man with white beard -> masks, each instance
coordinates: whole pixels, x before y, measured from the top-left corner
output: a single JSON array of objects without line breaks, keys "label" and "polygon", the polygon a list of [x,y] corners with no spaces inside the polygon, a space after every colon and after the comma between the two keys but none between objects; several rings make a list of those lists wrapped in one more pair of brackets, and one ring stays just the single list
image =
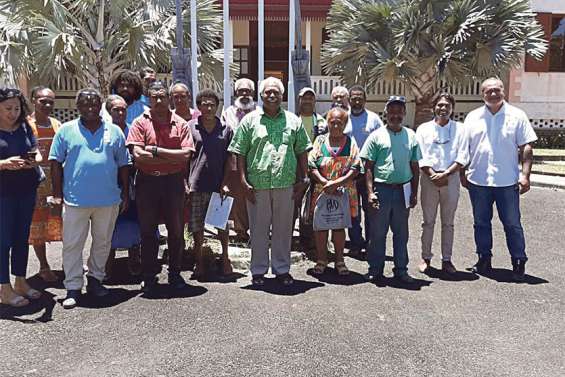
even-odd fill
[{"label": "man with white beard", "polygon": [[[236,100],[233,105],[224,110],[221,117],[223,123],[229,126],[235,131],[243,117],[247,114],[255,110],[256,104],[253,99],[255,89],[254,82],[246,78],[243,78],[236,81],[234,87]],[[234,197],[234,201],[230,216],[234,223],[234,230],[236,233],[236,243],[247,243],[249,240],[248,230],[249,226],[245,195],[238,175],[234,172],[233,177],[230,177],[229,183],[230,191]]]}]

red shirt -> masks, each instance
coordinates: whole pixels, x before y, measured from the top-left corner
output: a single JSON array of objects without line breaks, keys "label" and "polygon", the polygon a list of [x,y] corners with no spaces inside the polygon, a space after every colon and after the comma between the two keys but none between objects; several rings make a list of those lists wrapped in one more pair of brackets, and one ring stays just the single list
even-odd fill
[{"label": "red shirt", "polygon": [[[146,146],[156,146],[168,149],[181,149],[193,151],[195,150],[191,132],[185,120],[171,112],[170,115],[170,121],[166,123],[159,123],[152,118],[150,110],[146,110],[142,115],[134,120],[130,129],[127,140],[127,145],[138,146],[143,148]],[[186,170],[188,163],[171,161],[164,164],[145,164],[141,162],[135,162],[135,167],[147,174],[170,174]]]}]

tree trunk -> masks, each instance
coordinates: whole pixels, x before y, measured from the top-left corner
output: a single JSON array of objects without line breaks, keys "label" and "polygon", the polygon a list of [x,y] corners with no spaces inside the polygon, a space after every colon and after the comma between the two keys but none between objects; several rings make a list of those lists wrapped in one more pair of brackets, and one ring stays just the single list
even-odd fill
[{"label": "tree trunk", "polygon": [[433,119],[434,116],[433,111],[433,106],[435,99],[436,94],[427,92],[423,97],[416,98],[415,102],[416,108],[415,107],[414,129],[416,129],[420,125]]}]

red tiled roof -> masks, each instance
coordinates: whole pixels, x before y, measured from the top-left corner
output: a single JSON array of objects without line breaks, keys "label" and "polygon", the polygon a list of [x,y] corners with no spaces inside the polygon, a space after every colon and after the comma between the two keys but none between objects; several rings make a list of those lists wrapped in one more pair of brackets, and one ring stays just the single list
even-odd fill
[{"label": "red tiled roof", "polygon": [[[329,11],[332,1],[333,0],[301,0],[300,2],[302,17],[306,19],[325,19]],[[230,18],[251,19],[257,19],[258,2],[257,0],[230,0]],[[289,0],[264,0],[265,18],[288,18],[289,6]],[[217,1],[221,4],[221,0]]]}]

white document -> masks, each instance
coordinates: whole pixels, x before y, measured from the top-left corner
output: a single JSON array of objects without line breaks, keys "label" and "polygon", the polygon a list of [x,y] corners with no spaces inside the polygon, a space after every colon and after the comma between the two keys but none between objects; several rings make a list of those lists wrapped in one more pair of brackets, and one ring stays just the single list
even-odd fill
[{"label": "white document", "polygon": [[404,195],[405,203],[406,208],[410,208],[411,187],[411,182],[406,182],[408,183],[403,184],[403,191]]},{"label": "white document", "polygon": [[211,198],[207,211],[205,219],[205,224],[209,226],[224,230],[226,229],[227,224],[229,216],[233,203],[233,198],[227,195],[222,201],[222,199],[219,193],[213,192]]}]

